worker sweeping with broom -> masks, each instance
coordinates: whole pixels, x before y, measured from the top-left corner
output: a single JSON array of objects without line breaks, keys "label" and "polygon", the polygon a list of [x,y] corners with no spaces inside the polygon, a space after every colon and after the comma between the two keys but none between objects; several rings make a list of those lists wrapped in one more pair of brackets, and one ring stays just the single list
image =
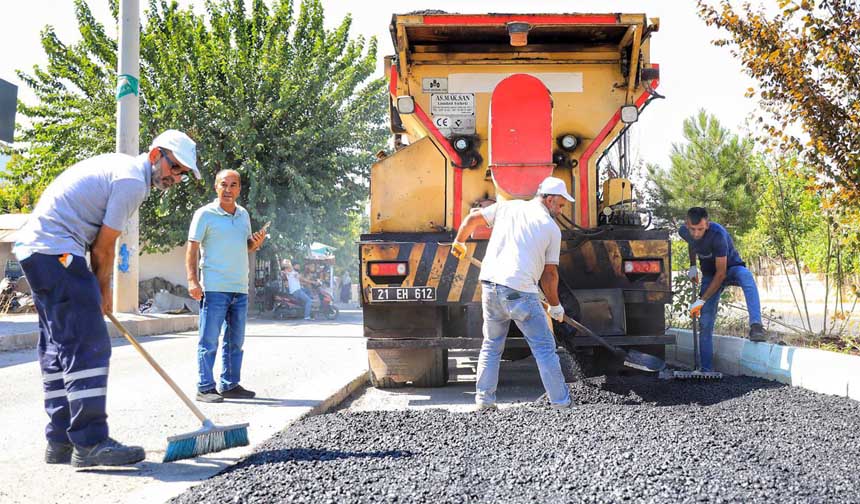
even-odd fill
[{"label": "worker sweeping with broom", "polygon": [[[144,448],[125,445],[109,437],[106,410],[107,388],[111,343],[102,315],[112,313],[112,294],[111,283],[116,241],[132,215],[154,187],[165,191],[192,173],[200,179],[196,161],[196,144],[183,132],[168,130],[155,138],[148,152],[135,157],[118,153],[100,155],[79,162],[68,168],[46,188],[28,221],[19,233],[13,250],[30,284],[39,318],[40,335],[38,350],[43,382],[45,407],[49,420],[46,429],[47,445],[45,460],[49,464],[68,463],[75,467],[131,465],[145,459]],[[86,250],[90,252],[92,271],[87,267]]]}]

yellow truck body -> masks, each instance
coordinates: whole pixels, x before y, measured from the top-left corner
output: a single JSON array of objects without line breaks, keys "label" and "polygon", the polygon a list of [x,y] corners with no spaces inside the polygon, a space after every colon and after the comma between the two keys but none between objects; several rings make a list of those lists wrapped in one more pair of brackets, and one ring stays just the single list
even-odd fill
[{"label": "yellow truck body", "polygon": [[[437,387],[447,380],[447,349],[479,347],[481,335],[481,289],[477,268],[450,256],[450,243],[464,216],[474,209],[507,199],[532,197],[540,178],[550,175],[563,179],[576,200],[558,220],[563,232],[560,294],[567,311],[617,344],[645,347],[654,352],[671,340],[663,334],[663,305],[671,300],[670,280],[671,258],[667,231],[649,229],[635,200],[632,184],[617,168],[601,169],[600,160],[652,100],[658,97],[659,67],[650,60],[650,38],[660,23],[641,14],[453,14],[429,12],[393,16],[390,28],[396,53],[384,60],[389,81],[391,121],[395,150],[370,167],[370,232],[362,237],[360,246],[360,282],[371,375],[375,386],[391,386],[406,382]],[[470,253],[482,258],[491,229],[477,231],[468,244]],[[599,352],[574,334],[564,334],[583,351],[579,358],[599,362]],[[514,339],[509,347],[525,346]]]}]

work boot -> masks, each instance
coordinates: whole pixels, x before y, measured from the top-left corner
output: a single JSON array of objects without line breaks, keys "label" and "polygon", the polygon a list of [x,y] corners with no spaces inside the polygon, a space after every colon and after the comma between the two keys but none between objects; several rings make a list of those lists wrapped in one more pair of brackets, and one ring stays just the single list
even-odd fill
[{"label": "work boot", "polygon": [[758,323],[753,323],[750,327],[749,335],[749,339],[754,342],[766,342],[766,335],[764,330],[762,324]]},{"label": "work boot", "polygon": [[233,399],[250,399],[255,397],[256,393],[252,391],[244,389],[241,385],[238,385],[233,388],[221,392],[221,396],[224,398]]},{"label": "work boot", "polygon": [[57,442],[48,440],[48,442],[45,453],[45,462],[49,464],[60,464],[69,463],[71,460],[73,448],[73,443]]},{"label": "work boot", "polygon": [[103,441],[95,445],[87,447],[75,445],[72,455],[71,462],[72,467],[81,468],[96,466],[113,466],[132,465],[145,459],[145,453],[143,448],[138,446],[126,446],[110,438],[108,438]]},{"label": "work boot", "polygon": [[203,391],[198,391],[196,395],[196,400],[200,402],[211,403],[219,403],[223,402],[223,398],[214,388],[209,390]]}]

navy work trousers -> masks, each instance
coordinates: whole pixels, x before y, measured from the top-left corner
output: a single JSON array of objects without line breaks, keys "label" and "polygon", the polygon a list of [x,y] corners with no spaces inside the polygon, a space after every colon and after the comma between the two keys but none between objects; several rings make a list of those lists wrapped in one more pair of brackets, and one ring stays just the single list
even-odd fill
[{"label": "navy work trousers", "polygon": [[38,354],[42,372],[45,397],[45,408],[50,420],[46,428],[46,439],[57,442],[70,442],[82,446],[91,446],[108,438],[106,399],[109,359],[111,354],[110,340],[101,311],[101,296],[97,280],[83,257],[48,255],[35,253],[20,263],[30,284],[39,319],[40,335]]}]

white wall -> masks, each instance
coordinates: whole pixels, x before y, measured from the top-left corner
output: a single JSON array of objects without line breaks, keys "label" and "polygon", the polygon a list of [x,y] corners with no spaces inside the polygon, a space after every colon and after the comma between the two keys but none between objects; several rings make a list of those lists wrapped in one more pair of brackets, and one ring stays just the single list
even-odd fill
[{"label": "white wall", "polygon": [[177,247],[165,254],[144,254],[140,256],[139,280],[142,281],[156,277],[160,277],[173,283],[182,286],[186,286],[187,284],[184,260],[185,262],[185,246]]}]

